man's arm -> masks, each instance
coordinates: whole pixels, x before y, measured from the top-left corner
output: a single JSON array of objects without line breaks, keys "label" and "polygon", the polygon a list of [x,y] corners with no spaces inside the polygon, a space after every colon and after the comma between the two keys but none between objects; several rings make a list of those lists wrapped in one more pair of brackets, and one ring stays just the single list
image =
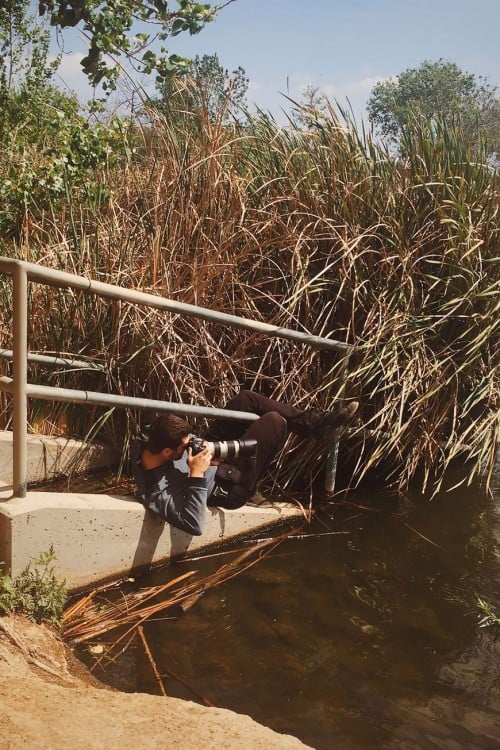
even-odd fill
[{"label": "man's arm", "polygon": [[183,487],[179,486],[175,489],[170,489],[160,480],[146,499],[146,506],[157,513],[169,524],[195,536],[199,536],[203,533],[206,517],[208,490],[205,478],[196,478],[188,477],[185,482]]},{"label": "man's arm", "polygon": [[202,534],[205,522],[208,493],[208,488],[205,473],[210,465],[211,455],[208,447],[194,455],[190,446],[187,451],[187,458],[185,458],[189,472],[186,487],[182,493],[173,492],[169,501],[165,504],[164,517],[168,523],[193,535],[198,536]]},{"label": "man's arm", "polygon": [[208,495],[213,485],[213,477],[206,478],[205,474],[208,461],[205,455],[201,458],[188,456],[189,464],[185,456],[174,463],[170,462],[157,469],[148,471],[143,469],[140,458],[141,452],[141,444],[134,445],[132,452],[132,470],[143,505],[163,518],[167,523],[190,534],[200,536],[203,532],[207,512],[206,508]]}]

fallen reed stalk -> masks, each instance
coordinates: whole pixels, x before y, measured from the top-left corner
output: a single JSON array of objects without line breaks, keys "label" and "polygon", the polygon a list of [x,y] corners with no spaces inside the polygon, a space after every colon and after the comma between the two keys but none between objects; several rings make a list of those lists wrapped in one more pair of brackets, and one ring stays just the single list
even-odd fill
[{"label": "fallen reed stalk", "polygon": [[166,697],[167,695],[164,685],[148,644],[144,634],[143,626],[138,624],[137,631],[139,635],[148,659],[150,663],[159,686],[162,694]]},{"label": "fallen reed stalk", "polygon": [[[90,593],[82,600],[66,610],[62,620],[62,629],[64,637],[73,643],[81,642],[88,640],[129,622],[141,621],[157,611],[159,605],[150,605],[146,607],[145,603],[154,598],[163,594],[167,590],[174,587],[178,588],[179,584],[194,575],[196,571],[189,571],[175,579],[159,586],[122,596],[120,601],[114,602],[103,596],[100,589]],[[180,593],[174,593],[165,606],[171,606],[184,596],[191,587],[183,586]]]},{"label": "fallen reed stalk", "polygon": [[161,677],[167,676],[172,678],[192,693],[193,696],[207,707],[213,707],[214,705],[210,700],[196,691],[192,686],[187,683],[175,673],[170,670],[165,669]]},{"label": "fallen reed stalk", "polygon": [[[123,653],[123,643],[129,645],[135,635],[147,620],[167,610],[184,611],[209,590],[250,569],[274,551],[284,540],[293,536],[293,532],[287,532],[279,536],[254,543],[250,549],[238,550],[231,561],[223,564],[214,572],[202,578],[195,578],[197,571],[191,570],[164,584],[124,594],[114,602],[106,595],[111,586],[99,588],[89,593],[73,604],[65,611],[62,621],[62,636],[69,644],[79,644],[99,639],[118,629],[123,631],[107,650],[106,659],[114,658],[118,653]],[[94,666],[101,662],[100,658]]]}]

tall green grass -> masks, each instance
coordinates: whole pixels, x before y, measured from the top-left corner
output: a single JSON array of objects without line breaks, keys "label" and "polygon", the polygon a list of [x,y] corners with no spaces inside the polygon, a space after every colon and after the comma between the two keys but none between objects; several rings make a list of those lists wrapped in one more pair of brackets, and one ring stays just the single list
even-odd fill
[{"label": "tall green grass", "polygon": [[[497,174],[470,154],[459,132],[443,123],[413,124],[404,135],[404,159],[395,157],[358,127],[332,110],[306,130],[280,126],[263,112],[235,128],[207,121],[193,128],[186,117],[176,126],[152,111],[136,156],[92,176],[107,189],[86,194],[67,185],[67,201],[50,206],[32,205],[16,238],[4,239],[4,253],[113,283],[347,342],[354,346],[347,385],[339,376],[341,364],[333,354],[195,320],[38,286],[31,290],[30,345],[34,351],[70,352],[106,364],[106,373],[33,371],[31,380],[192,403],[219,405],[241,384],[306,407],[329,408],[337,397],[359,397],[363,427],[349,437],[343,462],[352,485],[374,469],[400,490],[417,481],[425,492],[436,492],[454,459],[466,465],[468,481],[480,476],[487,487],[495,457],[499,426],[498,341],[499,311],[499,195]],[[66,429],[84,435],[97,423],[108,439],[122,443],[143,417],[131,412],[104,413],[80,408],[32,404],[31,418],[37,429]],[[274,478],[282,486],[314,476],[321,469],[322,455],[317,449],[290,440]],[[8,347],[10,332],[10,285],[2,280],[1,346]],[[9,406],[3,396],[3,424],[8,425]]]}]

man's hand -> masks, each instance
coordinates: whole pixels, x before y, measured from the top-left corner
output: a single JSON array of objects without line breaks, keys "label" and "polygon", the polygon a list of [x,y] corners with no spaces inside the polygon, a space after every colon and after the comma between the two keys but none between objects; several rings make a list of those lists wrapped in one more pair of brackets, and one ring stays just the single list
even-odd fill
[{"label": "man's hand", "polygon": [[207,447],[195,455],[192,454],[192,449],[188,448],[187,462],[190,470],[190,477],[199,478],[203,477],[207,469],[210,465],[212,456],[210,449]]}]

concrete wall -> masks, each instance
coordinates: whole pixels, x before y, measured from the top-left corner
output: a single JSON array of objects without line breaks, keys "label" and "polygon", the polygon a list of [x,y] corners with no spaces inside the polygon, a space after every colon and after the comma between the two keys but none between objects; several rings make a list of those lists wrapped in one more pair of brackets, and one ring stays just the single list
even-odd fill
[{"label": "concrete wall", "polygon": [[134,498],[120,498],[103,495],[68,493],[30,492],[26,498],[5,500],[0,503],[0,559],[13,577],[21,573],[31,559],[53,546],[56,557],[55,567],[58,577],[65,578],[69,590],[76,590],[107,580],[121,577],[152,564],[165,561],[177,555],[229,540],[259,528],[302,515],[298,506],[283,504],[261,506],[247,506],[230,512],[213,508],[209,509],[207,526],[202,537],[194,537],[163,523],[159,517],[147,511]]},{"label": "concrete wall", "polygon": [[[21,573],[33,558],[53,547],[56,557],[54,565],[57,577],[66,579],[68,589],[72,591],[131,574],[135,570],[166,561],[187,551],[197,550],[238,537],[260,528],[302,515],[299,507],[284,504],[251,506],[232,511],[209,508],[206,528],[202,537],[193,537],[162,522],[158,516],[145,510],[134,498],[93,494],[29,491],[26,498],[12,498],[12,432],[0,432],[0,565],[14,577]],[[31,436],[28,447],[28,481],[32,483],[66,473],[78,459],[80,469],[110,465],[115,459],[113,452],[98,445],[84,446],[80,441]]]},{"label": "concrete wall", "polygon": [[[27,482],[32,483],[45,481],[59,475],[65,475],[74,470],[78,472],[84,472],[91,468],[95,469],[113,465],[119,460],[118,452],[107,446],[67,438],[30,435],[28,439]],[[12,486],[12,464],[13,460],[12,431],[0,431],[0,477],[3,485]]]}]

